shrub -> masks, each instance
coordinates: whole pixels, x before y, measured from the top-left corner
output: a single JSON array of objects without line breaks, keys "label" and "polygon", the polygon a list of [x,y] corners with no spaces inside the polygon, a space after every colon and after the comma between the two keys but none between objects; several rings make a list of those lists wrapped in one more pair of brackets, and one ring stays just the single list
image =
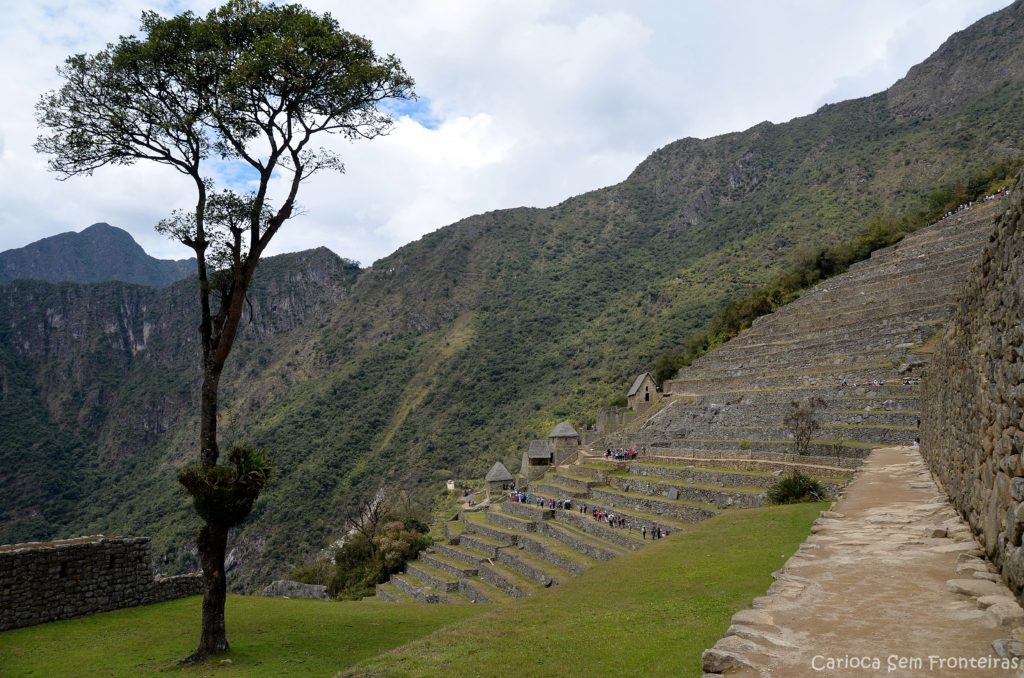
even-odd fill
[{"label": "shrub", "polygon": [[751,449],[751,443],[750,441],[746,439],[742,439],[739,444],[740,449],[743,450],[747,450]]},{"label": "shrub", "polygon": [[793,451],[797,454],[803,455],[808,453],[813,436],[820,426],[817,416],[817,412],[826,405],[825,401],[819,397],[813,397],[806,400],[794,400],[790,402],[789,408],[783,419],[783,424],[794,440]]},{"label": "shrub", "polygon": [[769,488],[767,494],[769,501],[775,504],[786,504],[810,501],[819,501],[825,498],[826,494],[824,489],[819,481],[799,471],[795,471],[781,479]]}]

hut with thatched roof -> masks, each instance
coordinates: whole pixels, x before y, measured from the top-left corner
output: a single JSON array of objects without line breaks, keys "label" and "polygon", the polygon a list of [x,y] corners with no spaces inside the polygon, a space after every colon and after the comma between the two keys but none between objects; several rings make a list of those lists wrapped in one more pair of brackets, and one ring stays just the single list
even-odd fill
[{"label": "hut with thatched roof", "polygon": [[567,421],[563,421],[554,427],[554,429],[549,433],[548,440],[555,451],[554,464],[562,464],[576,452],[580,442],[580,435],[572,425]]},{"label": "hut with thatched roof", "polygon": [[515,479],[501,461],[497,461],[485,476],[488,498],[493,495],[500,496],[505,492],[514,489],[515,485]]}]

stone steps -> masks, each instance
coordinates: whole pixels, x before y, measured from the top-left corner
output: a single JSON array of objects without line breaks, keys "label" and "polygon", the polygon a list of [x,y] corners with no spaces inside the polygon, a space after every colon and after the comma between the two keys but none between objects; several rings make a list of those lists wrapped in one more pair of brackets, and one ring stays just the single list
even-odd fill
[{"label": "stone steps", "polygon": [[607,486],[593,489],[592,496],[594,502],[614,507],[619,507],[656,515],[662,515],[686,522],[698,522],[718,515],[719,511],[714,505],[670,499],[632,492],[627,493]]},{"label": "stone steps", "polygon": [[475,565],[465,562],[447,557],[436,551],[435,547],[431,547],[417,557],[419,561],[438,570],[440,570],[457,579],[472,577],[477,575],[478,569]]},{"label": "stone steps", "polygon": [[674,480],[692,484],[708,486],[719,484],[728,487],[739,486],[764,489],[778,482],[778,476],[768,471],[746,471],[735,469],[716,468],[712,466],[704,467],[676,464],[656,464],[645,462],[629,464],[627,472],[632,476],[666,480]]},{"label": "stone steps", "polygon": [[578,528],[566,521],[547,521],[538,524],[538,531],[543,534],[559,541],[569,547],[598,561],[604,561],[611,560],[625,553],[625,549],[609,542],[601,537],[590,534]]},{"label": "stone steps", "polygon": [[[645,541],[640,532],[641,526],[647,526],[649,532],[655,527],[659,527],[664,532],[674,533],[683,531],[693,524],[691,521],[683,521],[670,516],[661,515],[631,508],[617,504],[600,501],[592,496],[585,518],[596,524],[617,532],[632,540],[640,539],[640,547],[644,545]],[[605,514],[613,514],[623,518],[632,525],[632,529],[619,527],[614,529],[605,522],[596,520],[591,513],[596,509]]]},{"label": "stone steps", "polygon": [[390,583],[402,593],[418,602],[428,604],[436,604],[448,601],[439,592],[419,580],[407,575],[396,574],[391,576]]},{"label": "stone steps", "polygon": [[553,499],[574,499],[587,496],[588,490],[576,490],[570,489],[560,483],[553,482],[546,473],[541,482],[530,485],[539,492],[542,492]]},{"label": "stone steps", "polygon": [[793,444],[792,440],[742,438],[720,439],[698,438],[673,439],[663,435],[659,438],[649,437],[644,443],[632,442],[635,449],[646,446],[648,455],[661,456],[696,456],[761,458],[767,460],[791,461],[843,468],[856,468],[871,451],[872,445],[843,439],[828,439],[814,438],[809,446],[807,455],[797,455],[790,451]]},{"label": "stone steps", "polygon": [[[690,444],[691,440],[708,440],[711,435],[721,436],[721,439],[731,441],[779,441],[787,445],[792,445],[790,430],[764,425],[745,425],[706,423],[682,423],[675,427],[664,427],[664,432],[681,444]],[[916,425],[894,424],[889,425],[857,424],[824,424],[820,425],[814,436],[818,440],[837,441],[867,444],[872,447],[903,445],[911,444],[917,435]]]},{"label": "stone steps", "polygon": [[616,476],[610,478],[610,486],[623,492],[632,492],[653,496],[657,496],[712,505],[718,509],[731,508],[753,508],[763,506],[766,502],[764,488],[752,487],[718,487],[699,485],[668,478],[647,478],[637,475]]},{"label": "stone steps", "polygon": [[413,598],[400,591],[393,583],[387,582],[375,585],[375,593],[376,597],[383,601],[392,603],[415,602]]},{"label": "stone steps", "polygon": [[[477,577],[501,591],[504,595],[514,598],[522,598],[532,593],[536,588],[535,582],[530,581],[521,574],[512,570],[498,560],[496,553],[493,557],[484,553],[460,544],[446,545],[435,544],[434,548],[450,559],[465,562],[477,568]],[[510,547],[504,545],[499,552]]]},{"label": "stone steps", "polygon": [[555,473],[550,473],[545,476],[545,481],[557,485],[576,491],[589,492],[589,489],[597,484],[601,484],[599,480],[581,475],[573,475],[564,471],[559,471]]},{"label": "stone steps", "polygon": [[790,461],[779,459],[735,456],[731,457],[721,457],[714,453],[710,453],[705,456],[690,456],[694,452],[680,449],[678,456],[670,456],[658,457],[659,463],[676,463],[699,468],[722,468],[763,473],[786,472],[797,470],[817,478],[844,479],[853,478],[854,468],[844,468],[806,461]]},{"label": "stone steps", "polygon": [[451,593],[458,591],[458,577],[449,574],[441,570],[426,564],[422,558],[406,563],[405,570],[405,574],[418,580],[442,593]]},{"label": "stone steps", "polygon": [[468,531],[518,547],[556,566],[575,574],[585,571],[594,561],[589,557],[576,551],[548,536],[501,527],[485,519],[482,520],[474,514],[465,514],[463,518]]},{"label": "stone steps", "polygon": [[[620,531],[594,521],[585,512],[581,512],[582,507],[586,505],[587,498],[582,498],[569,510],[554,511],[550,519],[569,525],[576,530],[581,531],[589,535],[600,539],[603,544],[617,546],[623,552],[630,550],[635,550],[640,546],[639,539],[634,539],[621,535]],[[534,507],[524,505],[526,509],[541,510]]]},{"label": "stone steps", "polygon": [[479,577],[473,577],[471,578],[460,578],[459,583],[459,591],[464,597],[473,602],[486,604],[503,603],[513,600],[515,596],[511,595],[493,584]]},{"label": "stone steps", "polygon": [[499,552],[498,562],[521,577],[533,583],[543,586],[549,586],[563,581],[574,574],[570,571],[549,562],[532,554],[524,549],[512,546]]}]

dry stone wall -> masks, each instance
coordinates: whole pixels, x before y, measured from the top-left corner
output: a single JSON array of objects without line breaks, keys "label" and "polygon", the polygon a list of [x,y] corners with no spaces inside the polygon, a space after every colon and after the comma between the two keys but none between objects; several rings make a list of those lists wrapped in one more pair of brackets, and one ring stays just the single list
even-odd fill
[{"label": "dry stone wall", "polygon": [[0,631],[105,611],[163,601],[202,593],[202,574],[153,578],[149,538],[106,538],[98,537],[43,544],[29,544],[0,547]]},{"label": "dry stone wall", "polygon": [[924,381],[922,399],[922,453],[936,478],[941,482],[957,510],[963,515],[1016,595],[1024,594],[1024,458],[1024,323],[1024,174],[1017,177],[1007,211],[999,218],[978,265],[970,277]]}]

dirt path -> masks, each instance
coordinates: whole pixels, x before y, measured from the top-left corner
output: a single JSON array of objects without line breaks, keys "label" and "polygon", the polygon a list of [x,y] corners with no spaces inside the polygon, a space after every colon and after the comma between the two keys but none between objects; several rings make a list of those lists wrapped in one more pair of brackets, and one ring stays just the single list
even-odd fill
[{"label": "dirt path", "polygon": [[[967,528],[937,489],[916,448],[888,448],[874,451],[837,506],[817,520],[811,535],[779,573],[767,596],[754,600],[754,609],[738,612],[726,636],[705,654],[705,669],[733,676],[894,676],[1024,676],[1024,671],[1004,668],[1000,653],[1024,652],[1024,644],[1010,639],[1023,639],[1024,612],[988,565]],[[963,665],[950,667],[949,657]]]}]

